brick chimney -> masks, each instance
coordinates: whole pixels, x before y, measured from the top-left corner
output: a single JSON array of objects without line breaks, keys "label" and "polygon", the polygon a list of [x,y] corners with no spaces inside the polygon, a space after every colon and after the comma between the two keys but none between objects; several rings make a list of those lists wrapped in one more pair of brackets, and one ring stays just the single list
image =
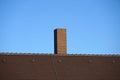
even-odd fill
[{"label": "brick chimney", "polygon": [[54,31],[54,54],[66,54],[67,52],[66,48],[67,50],[66,45],[66,29],[60,28],[56,29]]}]

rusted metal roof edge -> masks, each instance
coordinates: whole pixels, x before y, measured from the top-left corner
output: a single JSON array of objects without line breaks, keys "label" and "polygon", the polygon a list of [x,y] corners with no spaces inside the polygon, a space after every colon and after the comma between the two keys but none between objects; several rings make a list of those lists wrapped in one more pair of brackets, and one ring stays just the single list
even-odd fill
[{"label": "rusted metal roof edge", "polygon": [[120,54],[85,54],[81,53],[77,54],[61,54],[47,53],[23,53],[19,52],[21,53],[13,52],[0,52],[0,55],[48,55],[61,56],[120,56]]}]

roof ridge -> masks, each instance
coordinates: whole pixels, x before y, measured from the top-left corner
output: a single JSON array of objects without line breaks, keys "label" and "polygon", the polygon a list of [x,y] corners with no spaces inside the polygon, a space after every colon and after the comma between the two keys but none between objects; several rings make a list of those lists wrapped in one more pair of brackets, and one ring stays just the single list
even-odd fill
[{"label": "roof ridge", "polygon": [[61,54],[47,53],[29,53],[15,52],[0,52],[0,55],[52,55],[65,56],[120,56],[120,54],[80,54],[82,53],[78,54]]}]

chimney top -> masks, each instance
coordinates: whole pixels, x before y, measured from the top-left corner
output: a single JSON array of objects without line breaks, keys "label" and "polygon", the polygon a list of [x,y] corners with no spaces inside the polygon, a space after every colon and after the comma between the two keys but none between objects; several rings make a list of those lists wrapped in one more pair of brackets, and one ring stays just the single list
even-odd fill
[{"label": "chimney top", "polygon": [[66,28],[57,28],[54,30],[66,30]]}]

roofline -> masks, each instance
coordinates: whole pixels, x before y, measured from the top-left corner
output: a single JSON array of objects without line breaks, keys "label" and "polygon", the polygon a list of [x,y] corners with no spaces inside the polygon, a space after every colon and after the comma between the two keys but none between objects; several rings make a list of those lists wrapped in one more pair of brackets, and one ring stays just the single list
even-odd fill
[{"label": "roofline", "polygon": [[0,52],[0,55],[50,55],[63,56],[120,56],[120,54],[81,54],[83,53],[77,54],[61,54],[47,53],[21,53],[7,52]]}]

